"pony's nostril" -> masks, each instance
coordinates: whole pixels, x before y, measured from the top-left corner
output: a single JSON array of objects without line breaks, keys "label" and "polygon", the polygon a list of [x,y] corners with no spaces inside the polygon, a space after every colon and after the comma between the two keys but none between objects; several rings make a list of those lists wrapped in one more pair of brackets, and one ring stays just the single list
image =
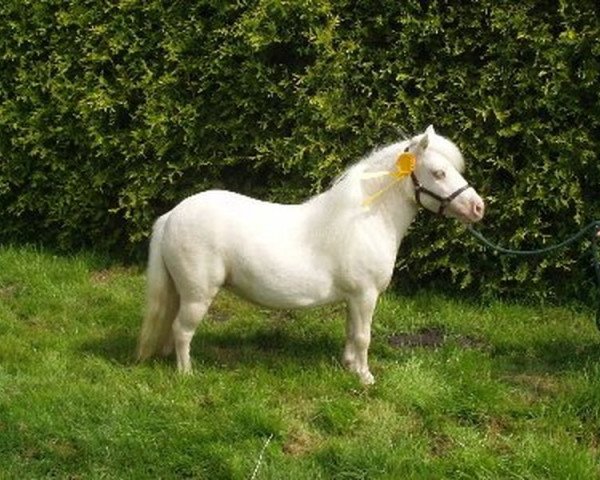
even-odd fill
[{"label": "pony's nostril", "polygon": [[483,216],[484,210],[484,204],[481,202],[474,202],[473,207],[473,212],[476,216],[480,218]]}]

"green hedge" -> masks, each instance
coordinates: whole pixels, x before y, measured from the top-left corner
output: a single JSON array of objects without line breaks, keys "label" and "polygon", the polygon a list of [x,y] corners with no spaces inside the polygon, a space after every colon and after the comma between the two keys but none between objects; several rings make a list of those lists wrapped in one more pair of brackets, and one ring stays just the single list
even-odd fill
[{"label": "green hedge", "polygon": [[[430,123],[461,146],[468,159],[470,180],[489,201],[483,232],[510,246],[524,248],[552,243],[600,215],[598,188],[600,181],[599,22],[594,1],[564,2],[473,2],[373,0],[360,1],[282,0],[173,2],[169,1],[4,0],[0,5],[0,241],[33,241],[66,249],[92,246],[128,255],[141,255],[154,218],[191,193],[216,186],[278,201],[294,202],[323,189],[340,170],[376,146],[399,138],[402,132],[420,132]],[[592,288],[590,264],[582,249],[544,259],[524,261],[497,257],[481,251],[456,223],[423,214],[401,250],[398,278],[412,285],[451,284],[483,293],[569,294],[587,298]]]}]

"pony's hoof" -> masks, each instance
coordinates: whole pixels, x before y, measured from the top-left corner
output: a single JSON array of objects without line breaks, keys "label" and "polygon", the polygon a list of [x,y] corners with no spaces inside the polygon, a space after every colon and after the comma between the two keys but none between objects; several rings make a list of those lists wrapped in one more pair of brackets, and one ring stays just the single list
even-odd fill
[{"label": "pony's hoof", "polygon": [[375,383],[375,379],[369,370],[362,370],[360,366],[359,366],[354,358],[350,358],[345,356],[344,361],[344,366],[351,372],[355,373],[359,376],[360,382],[364,385],[371,385]]},{"label": "pony's hoof", "polygon": [[360,380],[363,385],[371,385],[375,383],[375,379],[371,372],[367,371],[365,372],[360,372],[359,375]]},{"label": "pony's hoof", "polygon": [[178,365],[178,373],[183,376],[188,376],[192,374],[193,372],[191,365],[187,364],[189,365]]}]

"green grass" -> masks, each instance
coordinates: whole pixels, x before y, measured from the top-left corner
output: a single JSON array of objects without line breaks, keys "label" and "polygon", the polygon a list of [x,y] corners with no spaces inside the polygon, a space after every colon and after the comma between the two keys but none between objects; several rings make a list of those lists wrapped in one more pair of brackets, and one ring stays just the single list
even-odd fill
[{"label": "green grass", "polygon": [[[378,304],[370,359],[377,384],[365,389],[339,363],[343,342],[343,307],[294,312],[266,311],[222,293],[196,336],[192,349],[196,371],[192,377],[177,376],[173,359],[136,365],[132,358],[143,307],[144,273],[123,267],[103,269],[95,258],[83,256],[66,258],[28,249],[4,248],[0,250],[0,478],[163,478],[250,479],[267,439],[273,436],[264,453],[256,479],[421,479],[444,478],[585,479],[600,478],[600,337],[588,315],[573,308],[528,307],[497,302],[484,305],[424,293],[406,299],[387,294]],[[391,345],[390,336],[419,331],[426,327],[442,328],[446,334],[443,344],[431,348]]]}]

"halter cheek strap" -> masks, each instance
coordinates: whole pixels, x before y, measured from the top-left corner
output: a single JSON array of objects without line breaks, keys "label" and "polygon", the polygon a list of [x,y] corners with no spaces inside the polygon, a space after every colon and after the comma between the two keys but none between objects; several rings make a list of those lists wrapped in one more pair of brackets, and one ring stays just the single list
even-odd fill
[{"label": "halter cheek strap", "polygon": [[447,206],[458,196],[471,187],[469,184],[467,184],[453,192],[453,193],[446,197],[442,197],[423,186],[418,180],[414,172],[411,172],[411,179],[415,189],[415,197],[417,204],[425,208],[421,201],[421,194],[425,194],[433,198],[439,202],[440,206],[437,212],[438,215],[442,216]]}]

